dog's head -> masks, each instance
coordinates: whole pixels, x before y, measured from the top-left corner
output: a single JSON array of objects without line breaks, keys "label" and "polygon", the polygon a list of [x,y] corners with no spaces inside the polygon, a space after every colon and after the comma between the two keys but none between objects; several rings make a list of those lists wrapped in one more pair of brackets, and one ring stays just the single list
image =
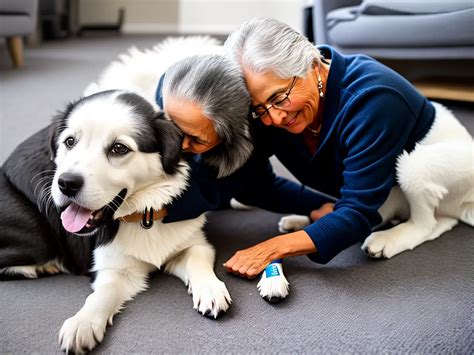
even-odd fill
[{"label": "dog's head", "polygon": [[156,182],[176,174],[179,166],[182,140],[182,133],[171,121],[166,120],[162,112],[157,112],[144,98],[132,93],[114,90],[97,93],[70,104],[65,111],[53,120],[51,135],[51,150],[56,169],[52,185],[51,193],[56,206],[63,210],[61,217],[64,228],[69,232],[81,235],[92,235],[107,221],[112,219],[114,214],[122,204],[128,204],[126,199]]}]

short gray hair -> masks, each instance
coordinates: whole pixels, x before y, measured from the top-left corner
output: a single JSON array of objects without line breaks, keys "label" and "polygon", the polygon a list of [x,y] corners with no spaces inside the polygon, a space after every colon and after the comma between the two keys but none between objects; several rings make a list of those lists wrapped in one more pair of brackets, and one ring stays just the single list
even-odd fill
[{"label": "short gray hair", "polygon": [[321,55],[318,49],[305,37],[289,26],[277,20],[269,18],[256,18],[241,25],[229,36],[224,45],[227,56],[238,62],[242,68],[258,74],[262,74],[270,72],[283,79],[297,76],[302,78],[306,76],[312,65],[320,59]]},{"label": "short gray hair", "polygon": [[223,142],[202,155],[204,162],[217,169],[219,177],[227,176],[242,166],[248,159],[253,149],[249,128],[250,97],[245,85],[243,77],[237,64],[221,55],[190,56],[174,64],[166,72],[163,84],[163,95],[165,99],[169,96],[194,102],[200,106],[205,116],[212,120],[218,136]]}]

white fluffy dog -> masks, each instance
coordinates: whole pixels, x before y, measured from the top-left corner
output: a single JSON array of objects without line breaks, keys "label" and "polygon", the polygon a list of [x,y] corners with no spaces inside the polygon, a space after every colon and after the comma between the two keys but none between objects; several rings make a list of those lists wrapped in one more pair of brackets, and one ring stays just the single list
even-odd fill
[{"label": "white fluffy dog", "polygon": [[[52,141],[53,155],[56,168],[51,188],[51,194],[56,206],[63,211],[61,215],[63,227],[70,233],[86,238],[93,235],[98,239],[93,254],[93,271],[96,277],[92,284],[93,292],[76,315],[66,320],[60,331],[60,341],[62,349],[77,352],[93,349],[103,339],[107,324],[111,324],[113,316],[138,293],[146,289],[148,276],[151,272],[164,266],[165,271],[182,279],[192,294],[194,308],[204,315],[215,317],[228,309],[231,299],[225,285],[216,276],[213,269],[215,254],[213,247],[207,242],[202,229],[205,222],[205,215],[186,221],[165,224],[153,218],[153,210],[158,211],[182,193],[186,186],[189,166],[179,160],[182,134],[173,123],[165,119],[162,112],[155,111],[148,102],[136,94],[116,90],[98,93],[88,96],[71,105],[66,112],[55,120]],[[142,218],[141,222],[131,220],[136,215]]]}]

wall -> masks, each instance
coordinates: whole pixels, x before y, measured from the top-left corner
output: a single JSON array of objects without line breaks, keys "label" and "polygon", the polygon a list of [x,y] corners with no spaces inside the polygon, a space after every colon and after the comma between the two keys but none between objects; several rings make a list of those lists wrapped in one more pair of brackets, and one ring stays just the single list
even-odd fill
[{"label": "wall", "polygon": [[124,7],[126,11],[125,23],[123,29],[123,33],[199,33],[228,34],[239,24],[253,17],[274,17],[290,25],[299,30],[301,26],[302,6],[302,1],[298,0],[80,0],[79,21],[81,25],[99,23],[112,23],[116,21],[119,7]]}]

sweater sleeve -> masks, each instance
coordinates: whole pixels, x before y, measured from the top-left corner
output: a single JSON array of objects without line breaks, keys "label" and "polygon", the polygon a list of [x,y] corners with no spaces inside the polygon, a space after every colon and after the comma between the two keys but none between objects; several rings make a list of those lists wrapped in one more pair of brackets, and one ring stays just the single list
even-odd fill
[{"label": "sweater sleeve", "polygon": [[308,255],[310,259],[318,263],[327,263],[340,252],[350,246],[365,239],[371,232],[372,228],[382,221],[378,211],[386,199],[395,182],[395,169],[397,156],[401,153],[415,123],[416,117],[402,97],[397,93],[388,88],[384,89],[379,89],[373,92],[369,90],[352,99],[349,108],[343,113],[344,117],[338,129],[338,147],[343,153],[344,158],[343,185],[341,189],[341,198],[335,205],[334,211],[304,229],[311,238],[317,249],[316,253]]}]

